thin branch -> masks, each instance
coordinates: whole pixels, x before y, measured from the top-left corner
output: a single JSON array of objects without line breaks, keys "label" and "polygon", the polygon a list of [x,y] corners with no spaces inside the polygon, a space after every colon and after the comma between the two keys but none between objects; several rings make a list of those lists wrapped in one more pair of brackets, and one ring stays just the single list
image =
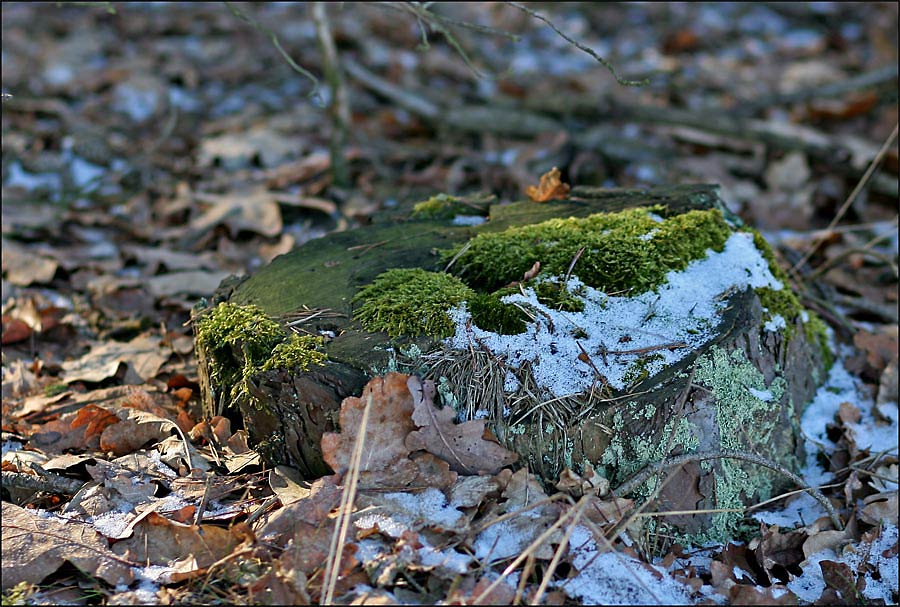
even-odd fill
[{"label": "thin branch", "polygon": [[573,39],[557,28],[553,22],[539,13],[517,2],[507,1],[506,3],[545,23],[557,34],[565,40],[580,50],[588,54],[602,65],[607,68],[618,83],[623,86],[640,87],[648,85],[650,81],[648,77],[640,81],[633,80],[627,80],[620,77],[611,63],[586,46]]},{"label": "thin branch", "polygon": [[816,488],[809,485],[801,478],[783,466],[764,457],[753,453],[733,450],[724,450],[716,452],[699,452],[680,455],[669,458],[647,465],[615,489],[615,494],[624,495],[632,492],[638,487],[655,475],[660,474],[663,470],[680,466],[688,463],[716,459],[736,459],[746,461],[775,471],[785,476],[801,487],[820,503],[825,508],[837,530],[843,529],[843,525],[829,500]]},{"label": "thin branch", "polygon": [[253,28],[267,36],[291,68],[311,81],[313,85],[313,89],[307,94],[308,98],[318,98],[319,82],[317,77],[294,61],[282,46],[277,35],[270,29],[266,27],[242,11],[236,6],[227,0],[223,1],[233,15],[252,26]]},{"label": "thin branch", "polygon": [[2,471],[2,486],[6,489],[26,489],[58,494],[73,495],[79,491],[86,483],[80,480],[47,473],[43,477],[21,472]]},{"label": "thin branch", "polygon": [[[867,169],[857,184],[844,203],[833,218],[826,229],[826,232],[831,230],[843,217],[850,207],[856,200],[859,194],[868,183],[877,168],[880,164],[889,149],[898,136],[898,128],[900,124],[899,122],[885,141],[880,149],[870,163]],[[791,270],[796,271],[808,261],[825,240],[819,238],[810,248],[798,262],[794,264]]]}]

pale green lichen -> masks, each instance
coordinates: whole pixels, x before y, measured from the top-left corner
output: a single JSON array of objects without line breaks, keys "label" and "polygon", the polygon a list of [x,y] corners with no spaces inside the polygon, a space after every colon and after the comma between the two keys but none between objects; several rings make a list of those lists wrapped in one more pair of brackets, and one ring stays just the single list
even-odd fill
[{"label": "pale green lichen", "polygon": [[[639,416],[650,420],[656,413],[656,407],[650,403],[642,406],[638,403],[630,402],[614,413],[612,421],[612,435],[610,443],[606,448],[599,463],[603,465],[604,476],[617,482],[623,481],[647,465],[665,459],[671,450],[679,447],[686,452],[696,449],[699,444],[698,428],[685,417],[667,421],[660,433],[633,436],[624,443],[623,438],[629,434],[625,428],[624,418],[634,419]],[[635,490],[638,495],[649,496],[655,489],[658,479],[654,477]]]},{"label": "pale green lichen", "polygon": [[256,373],[279,368],[288,368],[304,370],[311,366],[324,364],[328,356],[320,349],[324,341],[318,337],[287,334],[279,324],[254,305],[243,306],[230,303],[221,303],[200,318],[197,327],[197,348],[204,351],[209,362],[208,366],[211,383],[214,389],[227,388],[230,402],[248,393],[246,382]]},{"label": "pale green lichen", "polygon": [[[694,380],[708,387],[716,397],[716,419],[720,434],[721,449],[746,450],[748,446],[771,444],[778,431],[782,417],[776,412],[782,408],[781,400],[786,390],[786,381],[778,376],[767,386],[763,374],[748,361],[742,351],[734,350],[730,353],[717,346],[697,360]],[[718,463],[705,464],[706,468],[721,470],[716,475],[716,507],[723,509],[742,509],[747,500],[761,501],[770,498],[774,471],[726,459]],[[700,540],[718,541],[730,537],[742,517],[739,512],[720,512],[713,515],[711,526]]]},{"label": "pale green lichen", "polygon": [[453,334],[454,325],[448,313],[450,309],[471,298],[475,293],[458,278],[442,272],[431,272],[418,268],[394,268],[379,274],[374,281],[358,292],[353,301],[361,304],[353,313],[364,329],[371,332],[385,331],[391,338],[403,335],[425,335],[433,337],[447,337]]}]

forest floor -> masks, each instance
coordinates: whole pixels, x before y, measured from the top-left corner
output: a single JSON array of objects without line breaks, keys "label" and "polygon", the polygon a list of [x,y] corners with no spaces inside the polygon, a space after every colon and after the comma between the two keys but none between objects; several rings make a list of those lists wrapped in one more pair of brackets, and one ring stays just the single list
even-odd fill
[{"label": "forest floor", "polygon": [[[331,153],[332,118],[315,13],[310,4],[2,3],[2,282],[3,604],[105,604],[369,602],[389,603],[718,604],[897,603],[898,8],[896,3],[537,3],[460,3],[449,5],[341,3],[325,6],[344,74],[349,113],[345,183],[335,183]],[[365,224],[382,210],[439,193],[487,193],[515,201],[554,165],[573,186],[639,187],[680,183],[717,183],[730,209],[769,238],[806,304],[830,325],[838,361],[801,421],[810,455],[803,480],[825,491],[846,527],[835,530],[821,506],[800,490],[747,512],[745,531],[728,543],[688,547],[641,531],[643,518],[622,517],[623,498],[559,494],[543,502],[525,499],[544,491],[524,469],[428,487],[417,493],[363,494],[341,550],[330,544],[344,485],[337,475],[304,485],[284,469],[267,470],[227,420],[201,420],[190,309],[230,274],[244,274],[320,235]],[[648,80],[645,86],[624,86],[604,65],[554,31],[553,27],[610,62],[621,79]]]}]

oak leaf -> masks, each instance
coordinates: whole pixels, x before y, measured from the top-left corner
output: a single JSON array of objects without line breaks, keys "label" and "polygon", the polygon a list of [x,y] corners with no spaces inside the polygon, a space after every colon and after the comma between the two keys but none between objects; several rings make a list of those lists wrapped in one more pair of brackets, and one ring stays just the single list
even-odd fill
[{"label": "oak leaf", "polygon": [[[396,484],[403,485],[416,476],[416,466],[407,458],[411,450],[403,443],[406,436],[417,428],[412,420],[414,402],[407,385],[407,374],[389,373],[383,377],[375,377],[365,386],[361,397],[348,397],[342,402],[339,420],[340,433],[324,433],[321,442],[323,459],[336,473],[343,474],[348,471],[356,442],[361,430],[365,433],[360,469],[361,473],[360,482],[363,486],[372,486],[393,476],[403,477],[403,481]],[[371,407],[366,427],[361,429],[365,405],[371,398]]]},{"label": "oak leaf", "polygon": [[538,186],[528,186],[526,189],[526,195],[532,200],[536,202],[545,202],[555,199],[564,199],[568,198],[570,187],[568,184],[562,182],[560,178],[560,171],[557,167],[553,167],[550,171],[542,175]]},{"label": "oak leaf", "polygon": [[484,439],[485,422],[481,420],[473,420],[458,424],[454,424],[455,412],[450,406],[438,410],[433,401],[435,390],[434,383],[430,380],[423,382],[416,376],[411,376],[407,383],[415,404],[411,419],[419,429],[408,434],[405,444],[410,451],[425,450],[446,461],[454,472],[468,475],[484,473],[494,474],[504,467],[516,461],[517,455],[493,441]]},{"label": "oak leaf", "polygon": [[38,583],[61,567],[66,560],[83,572],[101,579],[113,585],[130,583],[133,579],[133,571],[129,563],[124,561],[111,552],[106,538],[91,528],[53,515],[43,516],[7,502],[2,503],[2,555],[3,565],[2,586],[5,590],[21,582]]}]

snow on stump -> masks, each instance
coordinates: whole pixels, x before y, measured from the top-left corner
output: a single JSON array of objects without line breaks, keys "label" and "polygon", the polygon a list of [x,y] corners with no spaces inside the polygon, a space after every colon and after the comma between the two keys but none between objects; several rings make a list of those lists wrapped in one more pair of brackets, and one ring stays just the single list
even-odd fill
[{"label": "snow on stump", "polygon": [[[485,419],[498,440],[550,484],[566,467],[581,472],[589,463],[617,486],[648,465],[692,452],[743,451],[761,455],[791,471],[802,455],[797,421],[831,361],[823,322],[802,306],[763,238],[725,210],[713,186],[693,185],[643,190],[574,189],[565,201],[500,203],[439,195],[366,228],[328,235],[280,257],[248,279],[223,283],[213,301],[196,309],[195,324],[205,413],[238,416],[269,463],[293,465],[309,478],[330,473],[321,456],[321,434],[335,431],[341,399],[358,393],[370,377],[398,370],[434,380],[443,406],[455,409],[459,420]],[[791,481],[776,471],[741,460],[727,458],[690,462],[654,476],[633,491],[637,497],[657,496],[656,511],[722,511],[662,516],[652,524],[699,541],[729,536],[741,515],[731,510],[761,501],[790,486]]]}]

